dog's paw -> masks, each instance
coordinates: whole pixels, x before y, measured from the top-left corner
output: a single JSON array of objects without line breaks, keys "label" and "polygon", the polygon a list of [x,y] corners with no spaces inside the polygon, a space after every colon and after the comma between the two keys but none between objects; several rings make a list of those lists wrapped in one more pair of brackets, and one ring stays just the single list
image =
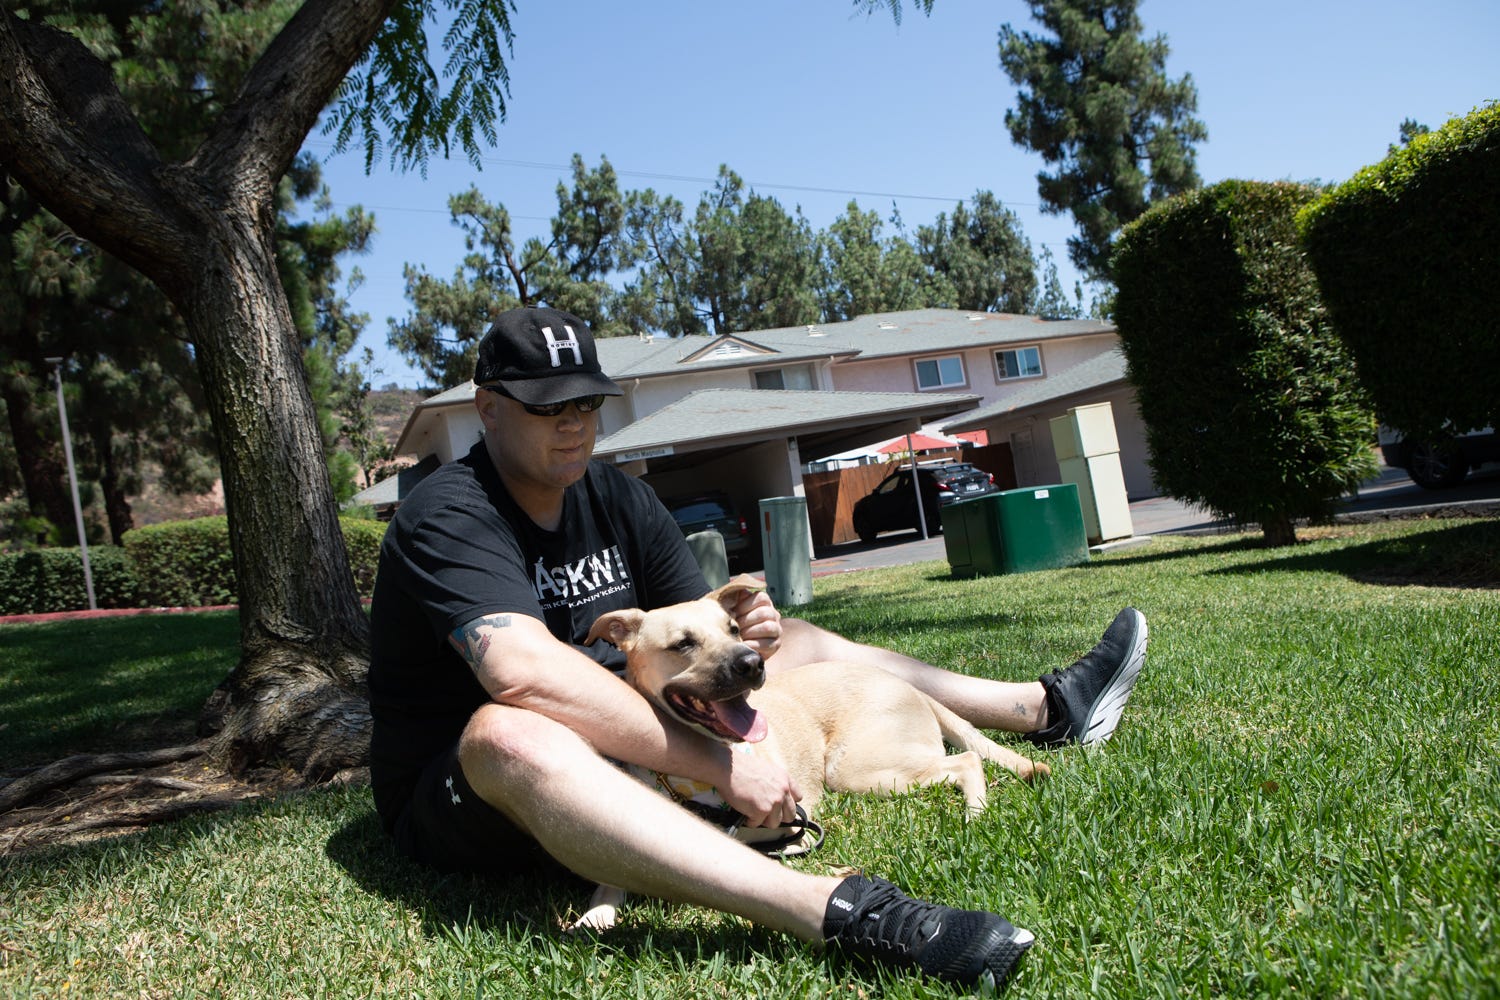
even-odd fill
[{"label": "dog's paw", "polygon": [[601,933],[613,928],[617,922],[617,908],[610,904],[603,904],[592,908],[585,913],[577,920],[565,928],[565,933],[571,935],[587,932]]}]

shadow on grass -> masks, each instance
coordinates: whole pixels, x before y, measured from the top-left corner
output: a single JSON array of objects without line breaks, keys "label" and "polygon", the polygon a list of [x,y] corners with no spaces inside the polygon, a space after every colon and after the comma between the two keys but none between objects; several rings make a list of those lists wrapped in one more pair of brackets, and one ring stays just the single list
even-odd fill
[{"label": "shadow on grass", "polygon": [[1334,572],[1358,582],[1384,586],[1429,586],[1500,589],[1500,520],[1463,523],[1432,531],[1376,539],[1327,551],[1310,552],[1299,546],[1265,550],[1265,558],[1252,564],[1211,569],[1210,575],[1239,575],[1272,570]]},{"label": "shadow on grass", "polygon": [[433,937],[461,936],[469,930],[503,930],[512,938],[539,937],[577,946],[582,953],[602,946],[624,955],[667,950],[688,959],[718,952],[744,957],[797,945],[775,935],[738,921],[722,921],[704,931],[674,926],[630,912],[652,904],[633,895],[621,909],[621,924],[602,936],[563,934],[562,927],[585,910],[596,885],[553,864],[541,863],[536,871],[506,877],[469,874],[442,874],[401,856],[382,829],[374,809],[351,819],[328,839],[326,854],[367,892],[396,903],[419,915],[426,934]]},{"label": "shadow on grass", "polygon": [[189,741],[195,734],[199,710],[217,683],[227,675],[238,657],[238,618],[233,612],[88,619],[0,627],[0,664],[4,664],[8,683],[0,686],[0,769],[47,762],[76,753],[135,750]]}]

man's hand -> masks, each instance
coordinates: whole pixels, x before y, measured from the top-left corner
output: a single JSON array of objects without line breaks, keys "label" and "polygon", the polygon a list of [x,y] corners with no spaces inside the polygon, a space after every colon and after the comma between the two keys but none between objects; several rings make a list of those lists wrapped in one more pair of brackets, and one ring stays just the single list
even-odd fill
[{"label": "man's hand", "polygon": [[760,753],[727,749],[730,760],[729,784],[717,786],[720,795],[745,818],[745,826],[774,828],[787,825],[795,819],[796,804],[800,793],[787,771],[777,762]]},{"label": "man's hand", "polygon": [[779,647],[782,632],[780,615],[766,591],[747,591],[733,609],[732,614],[740,630],[740,639],[760,653],[763,658],[770,658]]}]

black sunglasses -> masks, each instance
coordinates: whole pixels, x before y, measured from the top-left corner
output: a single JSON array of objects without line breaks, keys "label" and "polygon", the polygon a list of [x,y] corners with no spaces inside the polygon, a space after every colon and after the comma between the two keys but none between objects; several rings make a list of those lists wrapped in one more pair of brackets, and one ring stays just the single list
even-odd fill
[{"label": "black sunglasses", "polygon": [[505,397],[519,402],[527,413],[542,417],[557,417],[570,405],[575,406],[580,413],[589,413],[599,409],[606,398],[606,394],[594,394],[563,401],[545,404],[531,404],[520,401],[497,385],[482,385],[478,388],[487,389]]}]

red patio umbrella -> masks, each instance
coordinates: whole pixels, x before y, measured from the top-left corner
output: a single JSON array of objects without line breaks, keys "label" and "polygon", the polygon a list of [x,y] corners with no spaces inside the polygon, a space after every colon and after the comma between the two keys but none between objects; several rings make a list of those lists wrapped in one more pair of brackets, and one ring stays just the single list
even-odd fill
[{"label": "red patio umbrella", "polygon": [[911,445],[908,445],[908,435],[896,438],[878,448],[877,452],[881,454],[891,454],[904,453],[910,449],[918,452],[934,450],[952,449],[958,447],[958,442],[934,437],[918,433],[914,433],[909,436]]}]

